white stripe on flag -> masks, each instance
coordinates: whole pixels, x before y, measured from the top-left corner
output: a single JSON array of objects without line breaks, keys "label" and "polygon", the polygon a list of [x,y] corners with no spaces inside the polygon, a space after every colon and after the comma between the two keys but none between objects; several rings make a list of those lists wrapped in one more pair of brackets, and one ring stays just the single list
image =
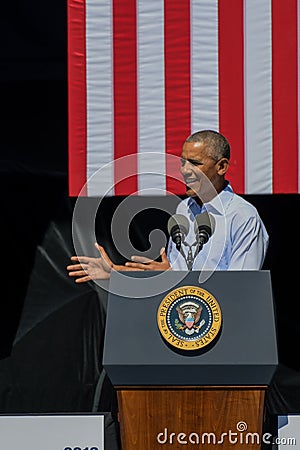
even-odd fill
[{"label": "white stripe on flag", "polygon": [[[112,11],[111,0],[86,0],[86,49],[87,59],[86,63],[87,85],[87,173],[88,195],[93,196],[105,193],[114,186],[113,164],[109,164],[114,160],[113,126],[112,120],[113,114],[113,90],[112,57]],[[96,171],[104,166],[106,167],[97,174]],[[109,195],[114,195],[112,191]]]},{"label": "white stripe on flag", "polygon": [[219,129],[218,74],[218,0],[204,0],[200,3],[199,0],[191,0],[191,96],[191,127],[193,132],[203,129]]},{"label": "white stripe on flag", "polygon": [[[164,195],[166,187],[165,172],[166,158],[165,151],[165,123],[164,82],[164,0],[151,1],[147,0],[138,0],[137,5],[137,22],[138,34],[137,39],[138,53],[137,57],[138,67],[138,169],[139,173],[138,182],[138,190],[142,195],[144,190],[154,187],[159,190],[161,195]],[[147,194],[146,190],[143,194]]]},{"label": "white stripe on flag", "polygon": [[244,25],[245,59],[245,187],[245,193],[249,194],[266,193],[272,193],[272,41],[271,28],[272,24],[271,11],[271,2],[268,0],[252,0],[251,2],[244,0]]}]

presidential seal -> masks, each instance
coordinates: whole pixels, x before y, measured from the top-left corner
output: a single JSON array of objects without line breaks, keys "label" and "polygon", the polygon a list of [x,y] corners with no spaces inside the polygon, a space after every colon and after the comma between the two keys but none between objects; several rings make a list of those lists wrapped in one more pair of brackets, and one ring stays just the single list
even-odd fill
[{"label": "presidential seal", "polygon": [[172,346],[184,351],[197,350],[201,349],[214,341],[220,330],[222,322],[222,316],[220,307],[217,301],[213,295],[207,291],[197,286],[183,286],[175,289],[170,292],[164,297],[159,306],[157,313],[157,321],[158,327],[163,338]]}]

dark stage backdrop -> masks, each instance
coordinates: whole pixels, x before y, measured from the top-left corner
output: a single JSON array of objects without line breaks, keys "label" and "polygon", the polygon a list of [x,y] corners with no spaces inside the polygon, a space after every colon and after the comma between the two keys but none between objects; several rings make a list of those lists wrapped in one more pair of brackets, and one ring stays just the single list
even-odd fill
[{"label": "dark stage backdrop", "polygon": [[[115,393],[106,377],[101,365],[103,336],[107,296],[105,292],[92,284],[78,286],[67,276],[66,267],[74,251],[71,233],[72,214],[75,200],[68,197],[67,162],[68,153],[67,129],[66,24],[65,3],[58,0],[51,1],[51,9],[46,9],[43,3],[36,0],[26,4],[20,1],[5,4],[0,18],[1,66],[0,74],[1,122],[1,183],[2,203],[0,236],[1,242],[0,366],[0,413],[107,411],[116,414]],[[247,199],[257,207],[270,234],[270,245],[265,265],[271,272],[276,309],[280,365],[267,399],[268,412],[275,414],[300,413],[300,360],[297,345],[300,339],[298,285],[299,228],[296,215],[300,208],[300,195],[247,195]],[[165,234],[168,215],[152,207],[137,216],[130,230],[134,245],[142,250],[147,248],[149,232],[159,226]],[[123,260],[113,247],[109,229],[111,217],[119,203],[125,199],[116,197],[103,200],[97,219],[97,235],[115,261]]]},{"label": "dark stage backdrop", "polygon": [[[115,394],[103,371],[101,364],[107,293],[94,283],[78,285],[67,274],[66,267],[75,251],[72,239],[72,216],[76,199],[68,198],[65,187],[54,178],[48,177],[46,181],[35,176],[27,179],[26,196],[19,193],[12,196],[1,232],[4,247],[1,327],[0,398],[0,412],[107,411],[116,412]],[[300,332],[296,321],[299,311],[297,296],[297,267],[291,257],[299,251],[299,244],[296,238],[298,230],[297,221],[287,220],[290,211],[298,209],[300,200],[299,196],[246,196],[258,209],[270,234],[270,244],[264,268],[271,271],[277,322],[280,366],[268,396],[268,409],[274,414],[300,412],[300,368],[298,352],[295,352],[295,343],[300,339]],[[161,209],[147,208],[136,216],[129,227],[133,246],[141,251],[148,250],[150,232],[159,227],[167,238],[167,222],[169,215],[165,213],[167,198],[156,200]],[[96,219],[96,237],[106,248],[111,258],[116,262],[123,263],[124,259],[115,249],[110,232],[111,219],[117,207],[125,200],[122,196],[102,200]],[[92,210],[98,199],[81,199],[88,204],[86,210]],[[92,239],[89,254],[95,255]],[[137,203],[147,203],[145,199],[137,198]],[[175,202],[171,203],[169,211],[175,210]]]}]

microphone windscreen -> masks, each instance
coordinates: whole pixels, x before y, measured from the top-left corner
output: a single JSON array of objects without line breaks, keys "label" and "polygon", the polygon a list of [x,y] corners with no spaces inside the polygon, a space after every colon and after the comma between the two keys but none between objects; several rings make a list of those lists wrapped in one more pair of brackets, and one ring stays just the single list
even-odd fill
[{"label": "microphone windscreen", "polygon": [[206,212],[204,212],[195,217],[194,228],[195,233],[202,229],[206,230],[210,235],[210,237],[213,233],[215,229],[215,220],[214,216]]},{"label": "microphone windscreen", "polygon": [[167,227],[168,229],[168,233],[171,234],[171,231],[175,225],[176,226],[179,227],[180,231],[185,235],[187,235],[189,231],[189,222],[187,218],[183,215],[179,214],[174,214],[169,218]]}]

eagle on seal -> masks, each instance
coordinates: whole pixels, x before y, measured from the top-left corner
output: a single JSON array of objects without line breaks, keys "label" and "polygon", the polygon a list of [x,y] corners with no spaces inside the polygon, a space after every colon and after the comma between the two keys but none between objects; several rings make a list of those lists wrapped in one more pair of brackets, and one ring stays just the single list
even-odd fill
[{"label": "eagle on seal", "polygon": [[179,329],[184,330],[189,333],[187,334],[192,334],[195,330],[197,333],[204,323],[203,321],[197,326],[201,316],[202,309],[203,309],[201,305],[194,302],[189,301],[181,304],[177,306],[176,310],[178,314],[180,320],[183,325]]}]

